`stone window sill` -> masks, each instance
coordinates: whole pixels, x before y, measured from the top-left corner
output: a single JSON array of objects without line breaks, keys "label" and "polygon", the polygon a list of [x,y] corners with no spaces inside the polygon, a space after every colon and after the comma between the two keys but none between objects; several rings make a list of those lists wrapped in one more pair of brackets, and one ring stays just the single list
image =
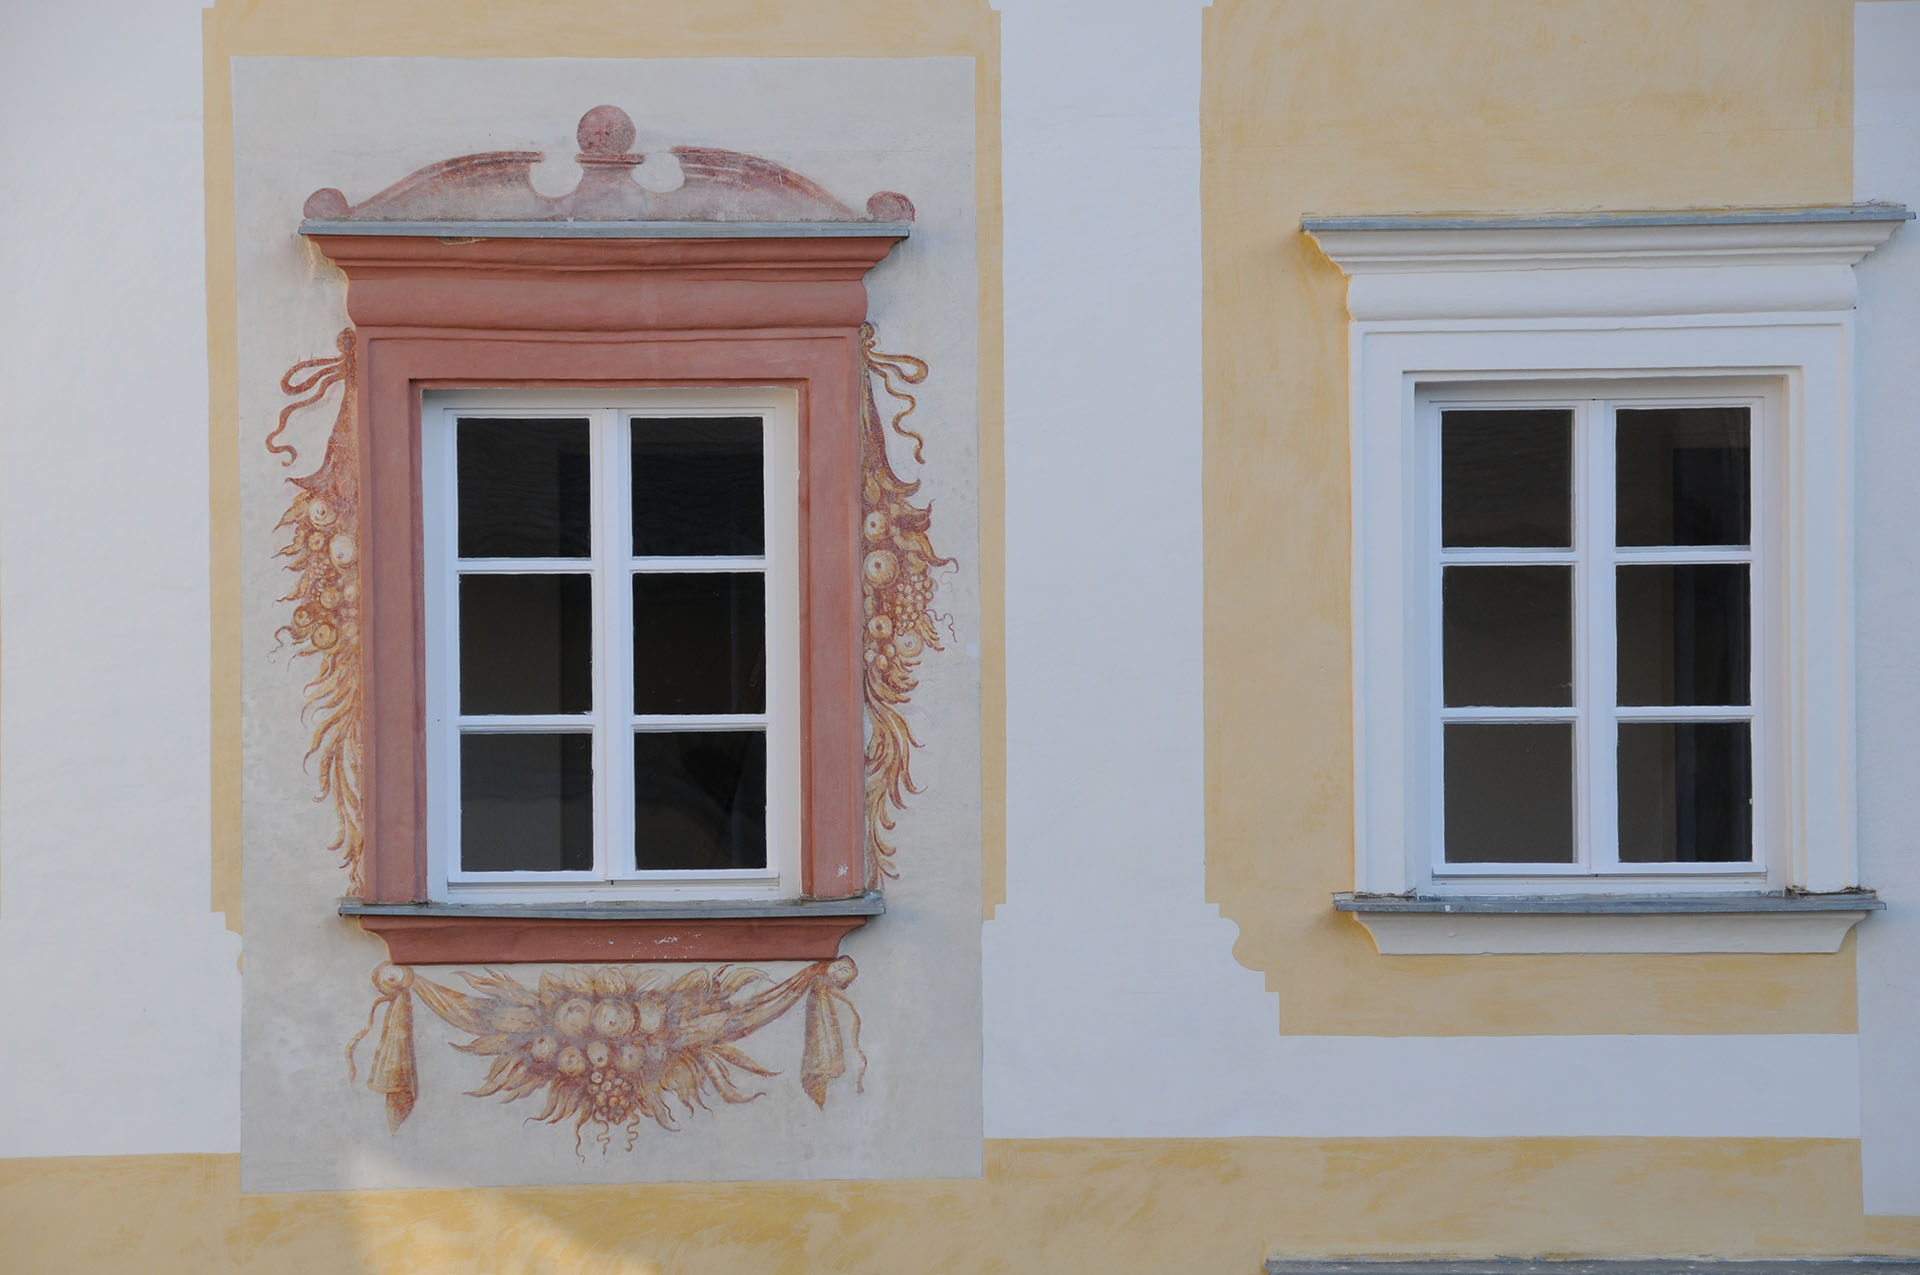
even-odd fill
[{"label": "stone window sill", "polygon": [[1885,904],[1871,891],[1858,890],[1831,894],[1761,893],[1706,895],[1401,896],[1336,893],[1335,910],[1351,914],[1371,934],[1381,955],[1601,953],[1825,953],[1837,952],[1851,927]]},{"label": "stone window sill", "polygon": [[391,961],[403,965],[488,963],[833,960],[845,935],[886,910],[878,891],[852,897],[755,903],[707,902],[638,902],[555,904],[375,903],[346,898],[338,910],[387,942]]}]

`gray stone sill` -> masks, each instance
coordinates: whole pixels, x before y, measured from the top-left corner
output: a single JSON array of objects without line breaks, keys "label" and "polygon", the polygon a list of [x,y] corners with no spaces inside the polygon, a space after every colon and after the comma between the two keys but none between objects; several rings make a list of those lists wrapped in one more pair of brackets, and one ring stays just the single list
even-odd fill
[{"label": "gray stone sill", "polygon": [[1869,890],[1829,894],[1747,893],[1733,894],[1390,896],[1336,893],[1335,910],[1351,914],[1371,934],[1381,955],[1612,953],[1836,953],[1853,925],[1886,905]]},{"label": "gray stone sill", "polygon": [[1920,1275],[1920,1259],[1856,1256],[1832,1258],[1796,1258],[1749,1260],[1677,1259],[1534,1260],[1505,1258],[1472,1260],[1338,1260],[1274,1258],[1265,1263],[1265,1275]]},{"label": "gray stone sill", "polygon": [[592,222],[582,221],[427,221],[327,220],[303,219],[298,233],[307,236],[351,235],[360,236],[421,237],[469,240],[515,238],[567,239],[692,239],[909,238],[913,223],[905,221],[699,222],[649,221]]},{"label": "gray stone sill", "polygon": [[588,920],[761,919],[812,916],[881,916],[885,911],[884,899],[877,891],[857,896],[832,899],[805,899],[741,902],[722,900],[613,900],[594,903],[570,902],[494,904],[460,902],[440,903],[371,903],[351,898],[341,900],[338,911],[341,916],[390,916]]}]

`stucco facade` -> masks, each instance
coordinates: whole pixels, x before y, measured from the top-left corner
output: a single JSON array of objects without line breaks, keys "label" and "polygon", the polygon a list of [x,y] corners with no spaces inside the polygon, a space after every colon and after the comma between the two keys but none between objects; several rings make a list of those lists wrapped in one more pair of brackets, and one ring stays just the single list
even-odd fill
[{"label": "stucco facade", "polygon": [[[1919,334],[1920,0],[1442,0],[735,2],[169,4],[17,7],[3,18],[7,426],[0,432],[0,1018],[0,1267],[10,1270],[1255,1271],[1276,1257],[1920,1257],[1920,873],[1912,846],[1919,568],[1906,524],[1920,459],[1909,378]],[[439,339],[444,319],[395,321],[328,235],[400,235],[462,280],[552,284],[511,245],[587,234],[553,208],[616,167],[627,210],[590,233],[615,242],[758,241],[791,279],[803,238],[880,236],[845,370],[863,406],[835,423],[860,459],[861,577],[866,850],[874,903],[810,956],[775,943],[709,958],[402,960],[340,900],[379,899],[362,875],[364,774],[357,587],[409,551],[364,535],[361,480],[426,462],[372,388],[382,341]],[[1686,914],[1573,941],[1543,913],[1517,949],[1422,937],[1402,955],[1333,897],[1368,886],[1374,788],[1363,400],[1378,333],[1419,345],[1404,386],[1535,374],[1554,387],[1694,374],[1780,396],[1780,602],[1754,620],[1767,644],[1827,653],[1783,671],[1768,907],[1691,945]],[[1500,257],[1526,217],[1569,235],[1583,266],[1442,263],[1427,279],[1498,278],[1448,312],[1374,283],[1323,227],[1449,216],[1488,228]],[[455,321],[466,333],[553,331],[611,361],[422,375],[407,393],[493,385],[699,389],[662,343],[721,340],[702,322],[604,315]],[[433,186],[444,160],[514,152],[524,184]],[[1802,891],[1858,908],[1814,941],[1779,937]],[[703,180],[786,204],[699,206]],[[621,1042],[658,1039],[670,1062],[619,1064]],[[655,264],[612,285],[642,299],[674,270]],[[400,437],[383,470],[329,462]],[[1636,213],[1648,247],[1592,245]],[[1859,247],[1814,245],[1820,227],[1864,225]],[[761,363],[744,383],[800,384]]]}]

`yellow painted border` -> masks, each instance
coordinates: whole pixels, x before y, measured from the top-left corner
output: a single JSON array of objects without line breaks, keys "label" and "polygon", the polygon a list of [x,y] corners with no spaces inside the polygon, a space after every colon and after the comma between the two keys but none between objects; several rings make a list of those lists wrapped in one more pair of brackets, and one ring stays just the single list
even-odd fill
[{"label": "yellow painted border", "polygon": [[1854,1032],[1857,1022],[1853,943],[1836,955],[1380,957],[1359,925],[1332,912],[1329,895],[1353,884],[1353,767],[1345,279],[1297,229],[1303,214],[1499,212],[1845,202],[1851,198],[1851,0],[1432,0],[1219,0],[1204,14],[1203,157],[1206,400],[1205,505],[1208,897],[1241,928],[1235,955],[1278,991],[1282,1032],[1375,1035]]},{"label": "yellow painted border", "polygon": [[212,905],[236,931],[241,926],[241,584],[239,448],[246,434],[238,420],[235,248],[230,58],[242,56],[645,57],[847,57],[971,56],[976,59],[976,154],[980,291],[979,345],[984,891],[988,911],[1004,890],[1004,733],[1001,265],[998,17],[983,0],[813,0],[775,5],[758,0],[706,0],[694,6],[669,0],[552,0],[535,6],[484,0],[326,0],[237,3],[230,0],[203,14],[211,463]]},{"label": "yellow painted border", "polygon": [[48,1272],[257,1272],[574,1271],[610,1275],[945,1271],[1108,1275],[1176,1271],[1255,1272],[1268,1255],[1579,1256],[1920,1254],[1920,1219],[1862,1217],[1858,1144],[1846,1140],[1650,1139],[1059,1140],[988,1143],[982,1180],[620,1186],[242,1195],[237,1156],[110,1157],[0,1161],[0,1227],[10,1272]]}]

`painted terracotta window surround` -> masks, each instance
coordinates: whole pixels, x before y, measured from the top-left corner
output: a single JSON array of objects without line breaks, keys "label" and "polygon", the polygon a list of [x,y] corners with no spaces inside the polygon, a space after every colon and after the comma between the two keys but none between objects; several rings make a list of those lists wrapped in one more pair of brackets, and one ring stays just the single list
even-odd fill
[{"label": "painted terracotta window surround", "polygon": [[[882,909],[868,885],[863,773],[861,520],[864,275],[907,235],[911,206],[901,195],[875,195],[863,219],[799,175],[755,157],[682,148],[683,187],[660,196],[633,183],[632,127],[623,113],[602,106],[580,122],[582,185],[558,200],[534,194],[525,174],[538,153],[506,152],[444,161],[351,208],[336,190],[310,197],[302,231],[344,274],[355,343],[364,661],[364,890],[340,909],[386,940],[395,963],[831,959],[844,935]],[[797,392],[800,448],[801,898],[769,905],[606,902],[555,906],[428,903],[421,394],[445,387],[635,387],[778,385]]]}]

